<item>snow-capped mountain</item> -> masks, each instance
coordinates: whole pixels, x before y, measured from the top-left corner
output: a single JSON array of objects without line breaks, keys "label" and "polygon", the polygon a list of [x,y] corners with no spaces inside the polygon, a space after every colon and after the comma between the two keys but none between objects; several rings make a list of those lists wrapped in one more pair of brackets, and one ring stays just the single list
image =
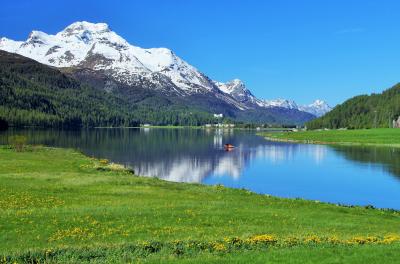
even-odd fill
[{"label": "snow-capped mountain", "polygon": [[238,79],[234,79],[234,80],[227,82],[228,83],[215,82],[214,83],[221,91],[232,96],[237,100],[243,102],[247,101],[251,98],[255,98],[242,81]]},{"label": "snow-capped mountain", "polygon": [[263,106],[262,102],[254,96],[251,92],[245,85],[242,81],[238,79],[237,79],[232,80],[225,83],[214,81],[214,83],[220,91],[231,96],[232,97],[237,101],[244,104],[248,107],[251,108],[255,106]]},{"label": "snow-capped mountain", "polygon": [[286,99],[276,99],[272,100],[263,100],[264,106],[267,107],[281,107],[291,109],[299,109],[299,107],[295,101]]},{"label": "snow-capped mountain", "polygon": [[299,110],[310,113],[318,117],[322,116],[333,109],[324,101],[322,100],[315,100],[313,103],[308,105],[302,106],[299,107]]},{"label": "snow-capped mountain", "polygon": [[176,92],[183,94],[193,93],[199,90],[212,91],[215,87],[212,82],[195,68],[176,56],[171,50],[164,48],[158,48],[144,49],[131,45],[124,39],[111,30],[107,24],[103,23],[75,22],[54,36],[38,31],[32,31],[26,41],[14,41],[3,37],[0,41],[0,49],[25,56],[45,64],[57,67],[81,67],[105,71],[117,80],[127,84],[133,84],[143,77],[151,80],[155,85],[164,86],[166,82],[170,81],[178,88]]},{"label": "snow-capped mountain", "polygon": [[[190,98],[185,101],[193,101],[193,96],[197,100],[209,101],[210,103],[196,102],[208,110],[208,105],[231,108],[226,112],[252,110],[257,109],[263,111],[276,107],[306,112],[319,115],[329,109],[322,104],[317,103],[299,108],[294,102],[282,99],[269,101],[256,98],[246,87],[243,82],[237,79],[226,83],[213,81],[197,69],[180,58],[173,52],[166,48],[155,48],[145,49],[130,44],[120,36],[111,30],[107,24],[103,23],[96,24],[82,21],[73,23],[57,34],[52,35],[39,31],[32,31],[26,41],[15,41],[4,37],[0,39],[0,49],[30,58],[44,64],[60,68],[67,68],[76,70],[85,69],[104,75],[116,82],[113,86],[120,84],[131,87],[141,87],[162,93],[165,96],[173,96],[183,98]],[[303,115],[302,119],[309,118]]]},{"label": "snow-capped mountain", "polygon": [[298,105],[295,101],[286,99],[262,100],[255,97],[246,87],[242,81],[238,79],[235,79],[226,83],[214,82],[221,91],[225,93],[230,95],[240,102],[244,103],[250,108],[256,106],[260,107],[267,108],[279,107],[289,109],[293,109],[313,114],[313,115],[318,117],[323,115],[328,112],[332,109],[326,102],[318,99],[311,104],[307,105]]},{"label": "snow-capped mountain", "polygon": [[332,110],[332,109],[325,101],[318,99],[313,102],[313,103],[306,105],[298,105],[295,101],[291,100],[283,99],[277,99],[273,100],[264,100],[265,106],[268,107],[281,107],[291,109],[296,109],[300,111],[307,112],[312,114],[315,116],[319,117],[323,115]]}]

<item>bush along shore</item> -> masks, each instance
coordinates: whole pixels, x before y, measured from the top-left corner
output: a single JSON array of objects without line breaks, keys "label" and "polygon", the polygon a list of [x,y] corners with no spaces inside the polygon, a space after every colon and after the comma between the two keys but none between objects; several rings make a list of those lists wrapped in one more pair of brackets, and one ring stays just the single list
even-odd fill
[{"label": "bush along shore", "polygon": [[299,199],[287,199],[252,193],[246,190],[226,188],[221,185],[212,186],[168,182],[157,179],[136,176],[132,169],[101,159],[90,158],[75,150],[22,145],[17,147],[0,146],[0,263],[74,263],[149,262],[185,262],[190,263],[203,262],[253,262],[330,263],[334,262],[371,263],[396,263],[400,246],[400,212],[395,210],[377,209],[370,207],[349,207]]}]

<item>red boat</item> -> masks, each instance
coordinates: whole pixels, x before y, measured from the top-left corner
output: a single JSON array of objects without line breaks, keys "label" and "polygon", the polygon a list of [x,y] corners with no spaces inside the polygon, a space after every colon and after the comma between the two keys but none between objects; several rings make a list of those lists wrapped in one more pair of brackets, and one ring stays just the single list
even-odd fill
[{"label": "red boat", "polygon": [[224,147],[226,151],[229,151],[234,149],[236,147],[231,144],[225,144]]}]

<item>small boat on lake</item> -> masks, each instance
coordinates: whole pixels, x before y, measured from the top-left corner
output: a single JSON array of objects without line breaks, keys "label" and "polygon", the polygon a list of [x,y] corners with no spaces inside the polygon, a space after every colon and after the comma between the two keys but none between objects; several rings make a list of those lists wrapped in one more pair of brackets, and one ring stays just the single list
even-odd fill
[{"label": "small boat on lake", "polygon": [[236,147],[231,144],[225,144],[224,147],[225,150],[228,151],[232,150]]}]

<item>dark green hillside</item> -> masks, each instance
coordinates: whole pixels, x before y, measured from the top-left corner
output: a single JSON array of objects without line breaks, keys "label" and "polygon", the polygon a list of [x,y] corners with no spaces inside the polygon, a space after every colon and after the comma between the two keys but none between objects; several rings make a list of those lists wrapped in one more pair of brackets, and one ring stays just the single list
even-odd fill
[{"label": "dark green hillside", "polygon": [[104,93],[98,92],[86,86],[82,86],[77,82],[61,73],[57,70],[43,65],[21,56],[0,51],[0,115],[7,120],[10,124],[15,126],[30,125],[35,126],[74,127],[104,125],[119,125],[129,121],[127,114],[127,109],[117,112],[115,106],[122,103],[115,98],[106,97]]},{"label": "dark green hillside", "polygon": [[396,84],[396,85],[380,94],[364,95],[357,96],[350,99],[335,108],[324,116],[306,123],[309,129],[328,128],[363,128],[384,127],[388,127],[392,125],[392,120],[397,118],[400,114],[400,84]]},{"label": "dark green hillside", "polygon": [[184,106],[154,105],[136,105],[129,102],[122,97],[119,97],[105,91],[93,88],[65,75],[58,70],[41,64],[33,60],[0,50],[0,117],[6,120],[12,126],[43,126],[75,128],[82,127],[107,126],[135,126],[139,123],[151,123],[157,125],[198,125],[204,123],[211,122],[212,118],[210,114],[193,110],[189,111]]}]

